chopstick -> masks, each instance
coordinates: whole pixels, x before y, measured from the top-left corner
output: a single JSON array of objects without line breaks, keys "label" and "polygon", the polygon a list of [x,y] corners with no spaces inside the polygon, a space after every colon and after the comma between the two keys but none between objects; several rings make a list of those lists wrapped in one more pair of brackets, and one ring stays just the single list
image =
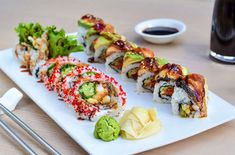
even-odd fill
[{"label": "chopstick", "polygon": [[[16,123],[22,128],[31,136],[39,143],[51,154],[56,155],[60,155],[60,153],[56,150],[42,138],[28,126],[21,120],[15,115],[10,111],[2,104],[0,102],[0,109]],[[30,147],[24,147],[22,148],[27,148],[25,149],[28,153],[28,151],[31,149],[27,150],[26,150],[27,149]],[[26,143],[22,143],[23,141],[21,140],[21,144],[25,144]],[[13,137],[11,138],[14,138],[11,134],[9,134]],[[20,141],[16,141],[19,142],[20,142]],[[27,145],[23,145],[25,146]],[[8,128],[9,130],[9,127]]]},{"label": "chopstick", "polygon": [[5,124],[0,118],[0,125],[4,131],[6,131],[8,134],[9,135],[24,149],[27,153],[28,154],[32,155],[36,155],[36,153],[22,140],[17,134],[16,135],[14,131],[9,128],[7,124]]}]

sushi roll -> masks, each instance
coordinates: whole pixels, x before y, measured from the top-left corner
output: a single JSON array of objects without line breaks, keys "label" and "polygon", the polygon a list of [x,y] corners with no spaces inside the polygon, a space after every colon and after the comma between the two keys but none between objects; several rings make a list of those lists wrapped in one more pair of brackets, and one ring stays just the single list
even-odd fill
[{"label": "sushi roll", "polygon": [[34,77],[40,81],[40,74],[39,76],[40,71],[42,68],[42,66],[47,62],[45,60],[41,60],[43,61],[39,61],[38,64],[37,62],[34,68],[32,73],[33,77]]},{"label": "sushi roll", "polygon": [[155,83],[156,83],[155,79],[155,75],[158,74],[159,70],[159,66],[155,58],[151,58],[147,57],[141,62],[138,72],[137,87],[137,91],[140,92],[153,92]]},{"label": "sushi roll", "polygon": [[70,57],[64,56],[65,57],[60,57],[48,59],[46,62],[41,65],[38,66],[34,72],[35,76],[38,77],[39,81],[45,84],[45,85],[48,89],[49,90],[53,90],[54,83],[53,83],[56,78],[56,72],[53,70],[57,70],[57,66],[58,62],[76,62],[76,59]]},{"label": "sushi roll", "polygon": [[205,78],[201,75],[197,74],[189,74],[183,79],[179,79],[176,81],[176,85],[174,91],[171,102],[172,108],[172,110],[175,115],[179,115],[182,117],[198,118],[207,117],[207,104],[208,96],[207,98],[208,88]]},{"label": "sushi roll", "polygon": [[56,63],[54,65],[53,69],[51,69],[51,73],[47,81],[44,81],[44,82],[46,86],[49,90],[53,90],[55,91],[57,83],[60,82],[61,82],[62,79],[76,67],[78,66],[79,67],[84,65],[86,64],[81,63],[80,60],[74,59],[76,58],[70,57],[65,56],[63,57],[57,57],[56,59]]},{"label": "sushi roll", "polygon": [[137,48],[137,45],[133,43],[126,41],[120,40],[118,40],[114,42],[106,49],[106,58],[105,67],[107,72],[112,73],[121,73],[121,71],[123,63],[123,58],[126,52],[129,51],[134,50],[132,49]]},{"label": "sushi roll", "polygon": [[94,77],[92,78],[104,76],[104,74],[99,70],[91,66],[84,66],[82,67],[78,67],[74,69],[71,73],[67,74],[65,78],[63,80],[61,86],[61,90],[58,90],[57,92],[59,96],[61,96],[66,103],[72,103],[72,99],[73,101],[71,94],[70,94],[75,82],[79,79],[82,78],[89,76]]},{"label": "sushi roll", "polygon": [[94,52],[94,56],[93,58],[94,62],[102,63],[105,62],[106,58],[106,49],[114,42],[118,40],[125,40],[125,37],[115,33],[103,32],[102,32],[98,38],[93,41],[92,45]]},{"label": "sushi roll", "polygon": [[126,102],[126,93],[123,91],[122,86],[117,83],[114,78],[112,78],[106,75],[107,76],[101,77],[89,77],[81,78],[75,83],[72,91],[72,95],[74,98],[72,104],[78,116],[78,118],[82,119],[93,120],[97,120],[100,116],[108,114],[109,115],[116,117],[120,115],[120,114],[124,109]]},{"label": "sushi roll", "polygon": [[123,59],[123,64],[121,74],[122,79],[124,79],[126,81],[130,81],[137,80],[138,75],[138,71],[142,60],[144,60],[145,57],[154,57],[154,53],[150,50],[146,48],[143,48],[139,47],[131,51],[126,52]]},{"label": "sushi roll", "polygon": [[155,77],[158,73],[160,69],[163,65],[167,64],[169,62],[166,59],[160,58],[155,57],[153,58],[146,57],[141,63],[138,72],[137,87],[137,91],[141,93],[142,92],[152,92],[154,91],[154,87],[156,82]]},{"label": "sushi roll", "polygon": [[85,45],[85,37],[87,33],[88,30],[97,23],[103,23],[105,22],[101,19],[94,16],[90,14],[85,14],[87,15],[82,16],[80,20],[78,20],[78,40],[81,44]]},{"label": "sushi roll", "polygon": [[48,83],[48,80],[52,74],[54,68],[57,62],[57,59],[56,58],[52,58],[50,59],[49,59],[43,64],[42,65],[36,72],[35,70],[35,76],[38,77],[39,81],[43,83]]},{"label": "sushi roll", "polygon": [[85,37],[85,41],[86,51],[87,55],[92,55],[93,57],[94,53],[94,46],[92,45],[93,41],[97,39],[100,35],[100,33],[107,32],[114,33],[115,31],[114,27],[112,25],[101,23],[97,23],[91,27],[87,32]]},{"label": "sushi roll", "polygon": [[47,32],[45,32],[40,24],[36,23],[30,23],[26,24],[20,23],[16,29],[15,29],[18,34],[19,38],[19,42],[16,46],[13,52],[17,59],[20,61],[21,65],[31,73],[33,72],[34,68],[39,61],[46,60],[48,59],[49,52],[48,45],[48,36]]},{"label": "sushi roll", "polygon": [[33,71],[35,67],[38,62],[47,60],[49,55],[49,51],[48,47],[49,45],[48,40],[48,36],[47,32],[44,32],[40,38],[30,37],[29,36],[29,40],[33,41],[32,42],[32,46],[33,44],[34,49],[36,49],[36,52],[33,53],[30,58],[30,67],[29,67],[31,72],[33,72]]},{"label": "sushi roll", "polygon": [[14,54],[13,52],[14,55],[20,63],[22,66],[23,67],[27,69],[28,69],[29,72],[31,67],[30,63],[31,65],[31,56],[36,54],[38,52],[34,49],[33,48],[33,47],[27,44],[21,43],[22,44],[17,44],[14,50],[13,49]]},{"label": "sushi roll", "polygon": [[[28,69],[29,72],[32,73],[37,63],[43,60],[47,60],[48,58],[48,52],[49,54],[48,48],[48,44],[46,39],[44,38],[34,38],[33,42],[33,46],[29,45],[25,43],[17,44],[14,50],[14,54],[15,56],[19,61],[22,66],[24,66],[24,68]],[[30,38],[32,38],[31,36]]]},{"label": "sushi roll", "polygon": [[63,80],[68,74],[72,73],[75,68],[79,68],[83,66],[88,66],[88,64],[85,64],[80,61],[75,59],[71,57],[63,57],[63,59],[60,59],[57,63],[53,70],[52,74],[49,79],[48,81],[50,85],[51,88],[56,92],[57,92],[59,97],[61,97],[62,84]]},{"label": "sushi roll", "polygon": [[169,63],[163,66],[162,67],[159,72],[156,76],[156,83],[154,87],[153,100],[157,102],[158,103],[165,103],[170,104],[171,102],[171,97],[174,91],[175,83],[179,78],[184,78],[184,75],[187,74],[185,70],[187,70],[181,66],[177,64],[171,64]]}]

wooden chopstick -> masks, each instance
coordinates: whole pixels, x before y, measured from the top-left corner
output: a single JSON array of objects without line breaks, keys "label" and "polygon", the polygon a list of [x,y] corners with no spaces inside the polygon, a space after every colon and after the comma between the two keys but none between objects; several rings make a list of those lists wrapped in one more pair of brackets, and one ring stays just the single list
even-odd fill
[{"label": "wooden chopstick", "polygon": [[[16,123],[23,129],[39,143],[51,154],[56,155],[60,155],[60,153],[56,150],[42,138],[27,125],[15,115],[10,111],[2,104],[0,102],[0,109]],[[4,125],[2,126],[6,125],[3,121],[3,123]],[[10,129],[9,126],[8,129]],[[23,142],[22,139],[21,142]],[[18,135],[17,137],[19,138]],[[27,149],[26,151],[28,151]]]}]

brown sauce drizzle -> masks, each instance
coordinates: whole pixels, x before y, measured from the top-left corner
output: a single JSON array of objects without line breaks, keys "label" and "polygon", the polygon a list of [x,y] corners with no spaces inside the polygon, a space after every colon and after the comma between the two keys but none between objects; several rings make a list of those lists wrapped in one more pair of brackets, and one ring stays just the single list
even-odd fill
[{"label": "brown sauce drizzle", "polygon": [[151,58],[147,57],[141,62],[141,68],[150,70],[150,71],[155,73],[159,72],[159,68],[155,58]]},{"label": "brown sauce drizzle", "polygon": [[96,23],[93,27],[96,31],[101,32],[103,29],[104,31],[105,25],[104,23],[103,23]]},{"label": "brown sauce drizzle", "polygon": [[113,44],[119,48],[119,49],[124,51],[131,50],[133,49],[130,44],[129,44],[126,42],[122,40],[118,40],[113,43]]},{"label": "brown sauce drizzle", "polygon": [[194,95],[197,101],[199,102],[203,102],[203,99],[205,95],[204,84],[205,86],[205,81],[203,76],[198,74],[188,74],[190,75],[186,76],[185,80],[188,86],[192,89],[193,89]]}]

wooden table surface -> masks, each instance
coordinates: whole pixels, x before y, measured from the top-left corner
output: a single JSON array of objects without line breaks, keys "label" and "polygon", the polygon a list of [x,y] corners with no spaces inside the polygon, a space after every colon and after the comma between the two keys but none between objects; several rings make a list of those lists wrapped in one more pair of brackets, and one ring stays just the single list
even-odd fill
[{"label": "wooden table surface", "polygon": [[[154,50],[158,56],[165,57],[171,61],[189,67],[191,72],[201,73],[207,78],[210,90],[214,92],[235,106],[235,66],[222,64],[210,60],[208,56],[210,37],[210,25],[214,1],[208,0],[138,0],[72,0],[68,1],[44,0],[39,0],[35,1],[31,0],[0,0],[0,49],[12,47],[17,43],[17,38],[13,28],[20,22],[39,22],[44,25],[55,25],[59,27],[63,27],[67,32],[73,32],[77,30],[77,19],[86,13],[91,13],[100,17],[115,26],[119,33],[123,34],[130,40]],[[186,154],[194,155],[201,154],[211,154],[215,155],[228,154],[234,154],[235,150],[235,120],[229,122],[187,139],[156,149],[145,152],[143,154],[179,155]],[[63,154],[86,154],[86,152],[74,141],[51,119],[25,94],[14,112],[40,135]],[[187,26],[187,30],[182,37],[173,43],[166,45],[156,45],[150,44],[141,39],[133,30],[135,25],[141,21],[153,18],[174,18],[183,21]],[[0,154],[24,154],[22,150],[0,129]],[[0,116],[4,120],[19,133],[22,138],[40,154],[46,154],[46,152],[24,132],[5,116]],[[0,69],[0,95],[12,87],[17,87]]]}]

